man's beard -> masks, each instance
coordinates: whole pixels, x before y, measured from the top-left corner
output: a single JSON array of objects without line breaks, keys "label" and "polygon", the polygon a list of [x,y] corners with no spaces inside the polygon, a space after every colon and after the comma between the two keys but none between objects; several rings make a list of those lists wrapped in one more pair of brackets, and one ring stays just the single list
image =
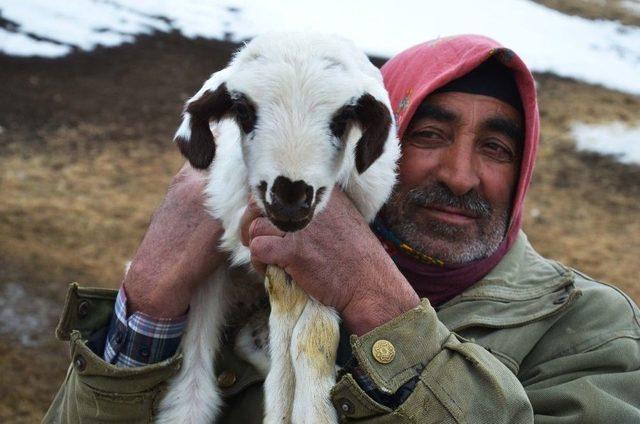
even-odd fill
[{"label": "man's beard", "polygon": [[[508,227],[510,211],[508,207],[494,207],[474,189],[458,197],[444,184],[437,182],[414,188],[406,192],[395,191],[383,209],[383,213],[388,226],[399,238],[424,255],[440,259],[449,264],[462,264],[488,257],[497,250],[504,238]],[[476,217],[472,223],[465,225],[455,225],[430,217],[424,217],[424,208],[436,206],[455,208],[466,212]]]}]

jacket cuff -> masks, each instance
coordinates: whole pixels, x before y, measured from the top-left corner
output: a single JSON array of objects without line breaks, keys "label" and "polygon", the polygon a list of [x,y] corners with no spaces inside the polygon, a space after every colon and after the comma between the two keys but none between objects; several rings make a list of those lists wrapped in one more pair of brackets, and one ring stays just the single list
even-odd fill
[{"label": "jacket cuff", "polygon": [[411,379],[417,377],[424,368],[436,355],[441,349],[450,332],[438,319],[434,310],[427,299],[423,299],[417,307],[359,337],[352,334],[351,339],[352,351],[357,360],[360,367],[383,393],[392,394]]},{"label": "jacket cuff", "polygon": [[83,338],[87,339],[95,332],[100,329],[108,326],[111,318],[117,291],[112,289],[94,288],[89,288],[79,287],[77,283],[70,283],[61,315],[55,332],[57,339],[68,342],[72,331],[77,330]]},{"label": "jacket cuff", "polygon": [[104,334],[113,312],[117,290],[90,288],[83,288],[74,283],[68,289],[64,308],[56,332],[57,337],[62,340],[70,340],[72,367],[74,373],[69,374],[67,378],[72,378],[85,384],[93,390],[102,393],[135,393],[144,392],[155,388],[177,372],[181,365],[182,355],[177,353],[170,358],[155,364],[134,368],[122,368],[104,361],[100,355],[101,351],[91,347],[91,341],[96,335]]},{"label": "jacket cuff", "polygon": [[179,370],[182,360],[182,354],[177,354],[166,360],[154,364],[137,367],[120,367],[106,362],[89,348],[85,340],[83,340],[79,331],[72,331],[70,336],[71,344],[72,365],[79,380],[94,389],[106,393],[134,393],[145,392],[155,388],[161,383],[165,382]]}]

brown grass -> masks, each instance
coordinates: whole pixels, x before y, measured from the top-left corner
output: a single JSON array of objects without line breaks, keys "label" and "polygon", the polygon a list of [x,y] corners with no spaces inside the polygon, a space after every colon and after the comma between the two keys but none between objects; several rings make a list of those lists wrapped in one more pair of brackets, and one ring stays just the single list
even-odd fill
[{"label": "brown grass", "polygon": [[[47,297],[60,305],[68,282],[77,281],[84,285],[118,287],[125,259],[131,257],[146,228],[150,214],[161,198],[169,181],[183,161],[171,141],[182,103],[210,73],[224,65],[232,48],[224,43],[185,39],[173,34],[140,39],[136,44],[53,60],[0,58],[0,127],[0,192],[0,285],[13,281],[21,282],[31,296]],[[602,122],[617,120],[640,124],[640,98],[547,75],[538,75],[543,122],[541,151],[528,202],[525,228],[537,250],[597,277],[618,285],[640,301],[640,288],[637,284],[640,264],[635,257],[640,250],[640,172],[638,167],[621,165],[606,157],[576,153],[567,130],[571,121]],[[37,347],[22,347],[11,334],[0,334],[0,399],[0,422],[34,422],[40,419],[64,375],[67,363],[66,347],[50,338]],[[53,334],[54,322],[42,322],[44,333]]]},{"label": "brown grass", "polygon": [[622,121],[632,125],[640,124],[640,98],[547,75],[538,75],[542,123],[542,141],[535,173],[527,203],[527,214],[524,227],[535,247],[543,254],[582,270],[594,277],[620,286],[636,300],[640,301],[640,287],[637,283],[636,275],[640,268],[634,258],[640,250],[640,184],[640,167],[619,164],[611,158],[593,154],[575,152],[573,141],[567,131],[572,120],[595,123]]}]

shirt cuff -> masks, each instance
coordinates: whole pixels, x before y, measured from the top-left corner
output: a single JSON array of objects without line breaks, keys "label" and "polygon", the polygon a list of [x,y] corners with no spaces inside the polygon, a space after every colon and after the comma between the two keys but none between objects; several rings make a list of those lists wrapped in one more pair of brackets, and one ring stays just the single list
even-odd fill
[{"label": "shirt cuff", "polygon": [[103,354],[105,361],[120,367],[136,367],[156,363],[172,357],[176,352],[187,323],[187,314],[176,318],[157,318],[140,312],[136,312],[127,317],[127,301],[125,289],[121,286],[117,296],[114,310],[111,320]]},{"label": "shirt cuff", "polygon": [[418,379],[417,375],[399,388],[395,393],[390,394],[382,392],[373,382],[369,376],[358,366],[356,365],[345,369],[352,375],[353,379],[364,392],[372,399],[376,402],[387,407],[392,410],[394,410],[406,400],[413,391],[417,383]]}]

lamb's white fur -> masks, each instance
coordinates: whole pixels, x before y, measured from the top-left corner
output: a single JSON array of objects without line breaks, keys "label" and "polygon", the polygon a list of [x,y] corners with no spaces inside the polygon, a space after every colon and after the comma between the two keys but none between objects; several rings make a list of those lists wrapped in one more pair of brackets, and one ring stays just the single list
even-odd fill
[{"label": "lamb's white fur", "polygon": [[[323,186],[328,189],[314,212],[319,213],[327,204],[332,187],[337,184],[347,193],[365,219],[371,220],[387,198],[395,181],[395,171],[399,150],[393,122],[386,140],[383,153],[360,175],[355,168],[355,147],[363,132],[356,123],[349,129],[345,140],[339,140],[330,133],[329,123],[337,110],[368,93],[384,104],[391,114],[391,107],[379,72],[351,42],[337,37],[308,34],[271,34],[258,37],[247,44],[233,59],[228,67],[212,75],[189,102],[199,99],[207,91],[212,92],[224,82],[230,92],[242,92],[257,104],[258,121],[254,131],[244,135],[232,118],[224,118],[212,124],[217,149],[205,191],[209,210],[226,228],[220,246],[231,254],[233,267],[249,267],[250,252],[240,242],[239,224],[251,191],[264,209],[257,187],[263,180],[271,187],[276,177],[284,176],[293,181],[302,180],[316,189]],[[330,372],[314,363],[314,359],[299,353],[311,323],[324,322],[330,330],[327,349],[335,356],[338,334],[338,317],[335,311],[306,296],[295,284],[290,284],[290,295],[304,298],[292,308],[271,298],[269,328],[270,370],[265,382],[265,422],[323,423],[336,422],[336,414],[329,400],[329,390],[335,382],[333,363]],[[240,281],[227,269],[221,269],[195,294],[191,304],[188,327],[182,343],[184,357],[182,369],[170,382],[168,392],[159,406],[158,422],[208,423],[214,421],[222,402],[215,382],[213,365],[225,316],[238,301],[260,297],[261,283],[256,273],[246,271]],[[256,361],[257,368],[265,370],[269,367],[268,359],[258,353],[245,351],[244,358]],[[187,139],[191,136],[190,115],[186,113],[175,136]],[[241,330],[236,348],[246,349],[247,339]],[[266,201],[271,202],[270,190],[266,191]]]}]

